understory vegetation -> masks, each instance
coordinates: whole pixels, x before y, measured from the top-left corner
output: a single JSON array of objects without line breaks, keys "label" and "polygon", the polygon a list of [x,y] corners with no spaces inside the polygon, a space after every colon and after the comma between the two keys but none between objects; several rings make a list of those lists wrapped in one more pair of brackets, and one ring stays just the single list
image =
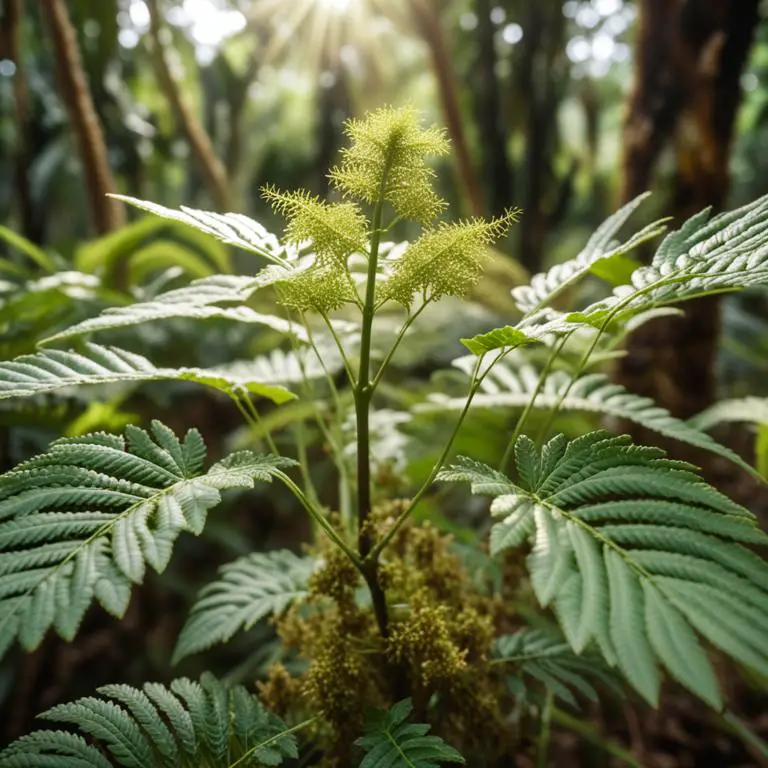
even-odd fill
[{"label": "understory vegetation", "polygon": [[[221,679],[209,672],[141,685],[112,684],[41,714],[44,724],[0,752],[2,767],[299,766],[379,768],[504,765],[521,753],[546,766],[553,723],[569,728],[622,764],[639,765],[634,756],[579,718],[579,710],[629,697],[656,708],[664,685],[686,688],[746,739],[749,731],[729,709],[722,671],[737,668],[758,682],[768,677],[768,540],[752,512],[709,484],[696,466],[634,441],[614,426],[631,422],[765,481],[766,448],[759,432],[753,463],[712,438],[706,430],[729,418],[760,423],[763,400],[730,400],[686,421],[607,378],[605,364],[620,355],[626,336],[647,322],[685,309],[684,301],[768,283],[768,197],[717,216],[702,210],[674,229],[666,218],[626,232],[648,195],[637,197],[601,224],[578,254],[512,290],[517,322],[460,337],[463,353],[450,355],[428,381],[405,378],[407,341],[423,338],[417,357],[430,355],[429,314],[445,324],[482,281],[495,245],[524,213],[512,208],[495,218],[450,219],[433,183],[431,160],[452,151],[441,129],[422,126],[416,110],[384,108],[346,123],[348,143],[330,174],[330,202],[303,191],[261,190],[286,225],[280,238],[243,214],[178,209],[122,196],[126,203],[248,253],[250,268],[243,276],[223,268],[185,284],[158,284],[141,293],[83,282],[84,274],[57,270],[14,293],[1,311],[36,320],[35,348],[0,364],[0,400],[49,414],[82,392],[118,392],[117,397],[95,399],[76,427],[0,477],[0,654],[36,651],[51,633],[71,642],[94,604],[120,620],[139,586],[167,570],[176,547],[221,523],[214,510],[233,499],[255,519],[279,496],[293,527],[306,523],[305,545],[298,549],[252,545],[201,588],[175,643],[174,666],[230,645],[247,666]],[[141,383],[169,401],[195,387],[207,387],[243,419],[229,440],[209,448],[205,428],[179,406],[173,423],[132,424],[133,388]],[[190,354],[199,328],[222,329],[218,364],[200,367]],[[153,359],[137,352],[144,334],[167,333],[167,355]],[[390,243],[387,233],[403,219],[421,230],[411,242]],[[237,354],[255,328],[269,341],[257,354]],[[416,488],[405,470],[405,454],[422,457]],[[450,510],[459,506],[472,525],[450,524]],[[635,258],[639,249],[653,249],[647,264]]]}]

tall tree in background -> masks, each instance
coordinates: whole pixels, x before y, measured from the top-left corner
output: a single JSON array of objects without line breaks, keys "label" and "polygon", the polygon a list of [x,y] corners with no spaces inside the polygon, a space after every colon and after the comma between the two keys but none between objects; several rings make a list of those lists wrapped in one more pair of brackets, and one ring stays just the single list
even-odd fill
[{"label": "tall tree in background", "polygon": [[[638,31],[636,61],[636,83],[630,99],[624,133],[623,186],[622,198],[626,201],[652,186],[652,173],[663,150],[672,148],[676,161],[671,200],[662,207],[679,221],[708,206],[723,207],[729,185],[728,162],[736,114],[741,96],[740,79],[759,17],[759,0],[638,0],[640,25]],[[685,317],[664,318],[647,324],[630,338],[627,356],[619,362],[615,378],[634,392],[652,397],[678,417],[688,417],[704,409],[715,398],[715,358],[719,333],[720,305],[716,296],[687,304]],[[636,438],[644,437],[633,428]]]},{"label": "tall tree in background", "polygon": [[64,0],[42,0],[42,14],[47,24],[55,52],[60,90],[77,142],[93,224],[97,233],[104,234],[117,229],[125,222],[124,206],[106,195],[118,190],[108,161],[106,145],[101,125],[94,106],[78,48],[75,30],[70,20]]},{"label": "tall tree in background", "polygon": [[503,119],[501,104],[502,87],[497,69],[499,59],[496,48],[496,30],[491,15],[494,2],[490,0],[475,0],[475,12],[478,20],[477,33],[477,56],[474,82],[475,104],[482,162],[482,178],[487,197],[488,212],[497,216],[513,203],[513,180],[512,169],[507,152],[508,131]]}]

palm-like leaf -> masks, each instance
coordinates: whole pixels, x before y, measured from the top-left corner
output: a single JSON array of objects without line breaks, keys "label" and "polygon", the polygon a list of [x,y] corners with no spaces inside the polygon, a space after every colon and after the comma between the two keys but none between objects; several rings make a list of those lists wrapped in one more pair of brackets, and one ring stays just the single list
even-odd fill
[{"label": "palm-like leaf", "polygon": [[268,398],[277,403],[282,403],[296,397],[277,383],[260,383],[250,377],[213,369],[187,368],[158,368],[143,356],[114,347],[109,347],[88,343],[82,351],[44,350],[35,354],[22,356],[14,360],[0,363],[0,400],[48,393],[75,386],[167,380],[191,381],[212,387],[229,395],[248,393]]},{"label": "palm-like leaf", "polygon": [[121,617],[127,608],[132,585],[142,582],[147,566],[161,573],[169,561],[176,538],[184,530],[199,536],[203,529],[208,510],[220,502],[220,490],[235,487],[252,487],[255,481],[269,481],[276,471],[292,464],[291,460],[245,452],[234,454],[204,471],[205,445],[198,431],[190,430],[182,442],[166,426],[154,421],[150,432],[128,426],[124,437],[101,433],[58,440],[47,451],[0,477],[0,656],[17,637],[24,649],[34,650],[52,626],[65,639],[73,639],[86,611],[94,599],[113,615]]},{"label": "palm-like leaf", "polygon": [[426,724],[411,724],[406,721],[412,710],[411,699],[406,699],[395,704],[387,711],[374,713],[367,726],[365,735],[355,742],[367,752],[358,768],[437,768],[445,763],[462,763],[466,762],[459,753],[438,737],[427,735],[431,727]]},{"label": "palm-like leaf", "polygon": [[527,437],[520,437],[516,445],[517,479],[506,492],[495,471],[487,469],[485,482],[481,465],[463,461],[440,474],[443,480],[464,480],[481,489],[485,483],[496,497],[490,509],[497,521],[492,531],[491,544],[494,553],[531,542],[528,566],[535,595],[543,606],[553,606],[570,645],[579,653],[595,641],[608,662],[619,667],[631,683],[650,703],[657,704],[660,683],[659,666],[665,667],[673,677],[716,708],[722,701],[711,666],[697,636],[697,632],[736,660],[768,675],[768,652],[764,640],[768,625],[768,564],[743,545],[768,544],[768,537],[757,528],[753,515],[703,482],[686,463],[667,460],[660,449],[634,446],[627,439],[598,431],[569,442],[560,434],[538,451]]},{"label": "palm-like leaf", "polygon": [[110,768],[115,765],[130,768],[197,768],[203,765],[215,768],[278,766],[286,759],[298,757],[296,739],[280,718],[264,709],[255,696],[241,686],[228,688],[209,674],[204,674],[199,683],[185,678],[174,680],[169,687],[149,682],[139,689],[124,685],[108,685],[99,689],[100,697],[88,697],[56,706],[39,716],[45,720],[75,725],[83,735],[57,730],[39,730],[18,739],[0,754],[0,763],[6,768]]},{"label": "palm-like leaf", "polygon": [[203,588],[179,637],[174,654],[174,662],[219,643],[228,641],[236,632],[249,629],[266,616],[281,613],[293,603],[307,594],[308,584],[314,561],[310,558],[300,558],[285,549],[266,553],[252,553],[222,567],[217,580]]}]

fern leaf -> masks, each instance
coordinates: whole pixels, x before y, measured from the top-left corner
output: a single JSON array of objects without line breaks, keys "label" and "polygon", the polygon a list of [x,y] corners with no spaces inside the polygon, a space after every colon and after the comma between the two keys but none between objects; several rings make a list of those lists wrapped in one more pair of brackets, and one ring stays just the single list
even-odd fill
[{"label": "fern leaf", "polygon": [[292,334],[303,340],[307,339],[303,327],[280,317],[259,313],[244,304],[258,289],[285,279],[288,273],[283,269],[271,267],[264,270],[255,277],[227,275],[217,275],[193,281],[187,286],[169,291],[147,301],[107,309],[97,316],[78,323],[45,339],[44,344],[55,342],[87,334],[133,326],[152,321],[183,318],[196,320],[221,319],[250,324],[264,325],[280,332]]},{"label": "fern leaf", "polygon": [[367,724],[365,734],[354,743],[367,752],[358,768],[436,768],[446,763],[465,763],[464,757],[438,737],[427,735],[431,726],[424,724],[411,724],[406,722],[413,708],[409,698],[395,704],[387,711],[374,713]]},{"label": "fern leaf", "polygon": [[111,768],[116,765],[131,768],[198,768],[201,764],[214,768],[228,768],[235,763],[243,767],[278,766],[287,758],[296,758],[298,753],[295,737],[278,717],[264,709],[256,697],[241,686],[228,687],[206,672],[198,683],[184,678],[174,681],[169,688],[151,682],[139,689],[126,685],[109,685],[98,689],[102,698],[88,697],[54,707],[39,717],[49,721],[75,725],[82,735],[55,730],[40,730],[16,740],[0,754],[0,764],[9,768],[30,768],[44,765],[53,768]]},{"label": "fern leaf", "polygon": [[528,286],[519,286],[512,290],[512,295],[519,309],[526,313],[534,312],[552,301],[561,293],[591,272],[598,262],[625,255],[641,244],[663,232],[665,220],[658,221],[645,227],[624,243],[617,245],[613,239],[632,214],[648,197],[650,193],[645,193],[632,200],[611,216],[596,229],[584,248],[575,258],[553,266],[548,272],[535,275]]},{"label": "fern leaf", "polygon": [[509,666],[513,672],[508,679],[513,692],[517,695],[524,695],[528,690],[527,679],[531,678],[543,684],[556,697],[577,708],[578,704],[575,692],[592,701],[598,701],[598,694],[595,685],[603,685],[619,698],[622,693],[617,678],[596,653],[580,654],[575,653],[563,636],[554,628],[542,629],[522,629],[511,635],[503,635],[496,640],[494,647],[494,664],[504,664],[505,672]]},{"label": "fern leaf", "polygon": [[768,424],[768,398],[750,397],[731,399],[720,401],[688,421],[689,425],[696,429],[703,430],[708,430],[718,424],[725,422],[741,422],[755,424]]},{"label": "fern leaf", "polygon": [[[632,422],[670,438],[726,458],[752,474],[755,470],[735,452],[717,442],[703,431],[700,425],[710,423],[693,420],[687,422],[676,418],[649,398],[634,394],[601,373],[586,374],[574,380],[566,371],[558,370],[549,373],[533,402],[534,409],[548,411],[558,405],[559,410],[592,413]],[[483,409],[522,409],[533,399],[539,380],[539,372],[531,365],[516,366],[513,362],[501,361],[493,366],[482,382],[478,393],[473,400],[473,407]],[[434,392],[427,402],[417,406],[416,410],[426,412],[437,410],[462,410],[466,402],[465,398],[452,398]],[[454,366],[470,375],[475,359],[467,356],[454,360]]]},{"label": "fern leaf", "polygon": [[235,213],[218,213],[194,209],[184,206],[177,210],[168,208],[156,203],[122,195],[110,195],[115,198],[155,215],[185,224],[214,237],[223,242],[257,254],[277,264],[282,264],[296,256],[290,247],[281,245],[276,236],[268,232],[262,225],[246,216]]},{"label": "fern leaf", "polygon": [[768,537],[757,527],[753,515],[703,482],[688,465],[664,458],[660,450],[631,445],[628,438],[597,431],[568,442],[560,435],[541,450],[536,484],[531,487],[531,446],[523,437],[516,455],[525,457],[521,480],[506,490],[496,471],[465,459],[440,474],[439,479],[464,480],[476,488],[488,486],[502,491],[490,508],[497,521],[492,529],[491,546],[494,553],[529,540],[532,548],[527,563],[538,602],[553,607],[570,646],[578,653],[594,641],[609,664],[617,666],[649,703],[657,704],[661,667],[714,708],[722,706],[714,675],[698,635],[759,672],[768,675],[768,651],[763,640],[768,630],[768,563],[742,544],[768,544]]},{"label": "fern leaf", "polygon": [[0,363],[0,399],[29,396],[48,393],[74,386],[168,380],[190,381],[214,388],[230,396],[240,392],[268,398],[278,404],[293,399],[295,395],[276,383],[261,383],[253,379],[214,369],[186,368],[158,368],[143,356],[117,348],[87,343],[82,351],[44,350],[32,355],[25,355],[10,361]]},{"label": "fern leaf", "polygon": [[0,477],[0,656],[17,637],[25,650],[35,649],[52,626],[63,639],[72,640],[87,609],[95,599],[110,613],[122,617],[130,597],[131,585],[143,581],[147,567],[160,572],[167,566],[177,536],[184,530],[199,536],[204,526],[207,511],[220,502],[220,491],[231,487],[252,487],[256,481],[268,482],[276,470],[293,464],[290,460],[244,452],[233,455],[203,471],[205,448],[198,431],[192,429],[181,442],[168,428],[156,421],[149,432],[128,426],[124,438],[100,433],[55,441],[47,451]]},{"label": "fern leaf", "polygon": [[219,579],[203,588],[179,637],[173,659],[175,663],[187,656],[228,640],[238,631],[249,629],[266,616],[280,614],[294,602],[303,598],[307,593],[309,579],[314,563],[312,559],[298,557],[289,551],[281,550],[265,554],[252,553],[222,567],[219,572]]},{"label": "fern leaf", "polygon": [[720,214],[709,220],[709,210],[702,211],[685,222],[680,229],[668,234],[658,248],[650,265],[640,267],[633,272],[629,283],[616,287],[610,297],[592,304],[583,311],[569,316],[570,321],[601,325],[611,311],[616,319],[627,318],[647,309],[715,293],[768,283],[768,246],[764,237],[768,231],[768,195],[740,208]]}]

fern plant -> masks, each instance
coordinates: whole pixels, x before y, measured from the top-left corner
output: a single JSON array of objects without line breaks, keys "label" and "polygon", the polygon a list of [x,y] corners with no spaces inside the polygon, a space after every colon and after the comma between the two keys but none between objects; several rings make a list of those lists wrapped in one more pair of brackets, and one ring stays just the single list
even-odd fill
[{"label": "fern plant", "polygon": [[[203,437],[192,428],[182,440],[160,423],[54,442],[47,451],[0,477],[0,652],[16,641],[31,651],[51,628],[70,641],[94,600],[118,617],[124,613],[132,585],[165,568],[181,533],[199,535],[223,491],[278,479],[313,523],[306,553],[253,551],[221,569],[217,580],[202,589],[178,640],[173,661],[204,651],[269,618],[283,647],[259,683],[259,697],[210,677],[139,689],[114,684],[101,689],[102,696],[56,706],[44,718],[75,725],[85,735],[43,730],[22,738],[0,753],[0,766],[277,765],[299,754],[327,765],[395,768],[510,759],[526,741],[511,713],[526,699],[529,679],[544,683],[545,697],[531,697],[546,736],[555,700],[616,695],[618,675],[652,705],[657,705],[664,673],[719,711],[725,707],[707,643],[760,674],[768,674],[768,566],[757,552],[767,543],[752,514],[704,482],[693,467],[601,430],[574,439],[548,434],[558,411],[575,408],[630,419],[742,465],[744,461],[698,428],[611,384],[588,367],[618,344],[629,327],[680,300],[768,281],[768,197],[726,215],[698,214],[662,239],[649,267],[634,264],[631,250],[660,236],[668,223],[659,220],[621,241],[616,236],[645,198],[631,202],[602,225],[579,256],[515,290],[519,321],[461,340],[471,354],[455,363],[469,379],[464,399],[433,398],[428,407],[459,412],[450,436],[420,488],[400,499],[377,451],[377,435],[392,434],[405,415],[387,408],[388,372],[403,341],[422,313],[443,297],[465,297],[481,277],[489,249],[519,218],[515,209],[494,220],[434,221],[446,208],[434,189],[429,159],[450,151],[442,131],[422,128],[413,110],[383,109],[346,125],[351,142],[329,177],[341,199],[334,202],[268,187],[263,195],[288,222],[282,240],[241,214],[168,209],[152,202],[123,200],[250,252],[268,264],[253,276],[216,275],[85,320],[46,339],[42,350],[0,365],[0,397],[66,396],[74,386],[165,380],[195,381],[224,393],[271,452],[238,451],[206,467]],[[156,366],[133,352],[88,340],[64,350],[54,345],[171,318],[272,328],[285,338],[284,350],[215,368]],[[489,546],[496,559],[527,547],[526,572],[486,593],[434,525],[416,523],[420,506],[436,481],[466,481],[474,493],[491,497]],[[520,411],[496,469],[464,457],[450,463],[456,438],[472,405]],[[313,420],[336,467],[338,502],[319,494],[299,429],[295,457],[279,456],[272,430]],[[552,610],[563,636],[522,625],[510,603],[524,601],[529,585],[540,610]],[[575,312],[559,305],[588,274],[611,283],[614,293]],[[418,240],[392,248],[383,241],[391,225],[402,217],[422,225]],[[281,307],[274,315],[258,314],[248,302],[258,293]],[[550,415],[534,440],[525,433],[533,410]],[[377,321],[383,311],[400,318],[394,334],[381,333]],[[298,396],[304,410],[281,420],[279,409]],[[581,356],[566,370],[558,366],[576,343]],[[534,368],[525,355],[534,346],[546,364]],[[545,760],[547,739],[541,736],[539,761]],[[380,712],[365,723],[364,710]]]}]

